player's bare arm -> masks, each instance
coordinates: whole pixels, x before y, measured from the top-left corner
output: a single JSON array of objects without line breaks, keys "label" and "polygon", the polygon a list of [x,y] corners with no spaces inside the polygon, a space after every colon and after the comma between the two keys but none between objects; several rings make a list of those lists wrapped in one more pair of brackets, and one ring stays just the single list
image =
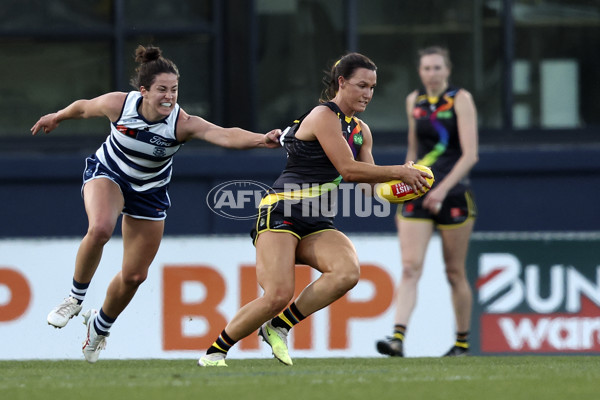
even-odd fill
[{"label": "player's bare arm", "polygon": [[34,125],[31,129],[32,135],[36,135],[41,129],[44,133],[48,133],[57,128],[62,121],[70,119],[80,119],[105,116],[112,121],[116,121],[119,115],[124,101],[127,94],[123,92],[111,92],[89,100],[83,99],[78,100],[61,110],[42,116]]},{"label": "player's bare arm", "polygon": [[281,134],[281,130],[277,129],[271,131],[266,134],[261,134],[252,132],[239,128],[224,128],[209,122],[200,117],[187,114],[185,111],[181,110],[178,122],[177,135],[178,139],[183,142],[193,139],[200,139],[222,147],[237,149],[245,149],[258,147],[275,148],[280,147],[279,138]]},{"label": "player's bare arm", "polygon": [[402,180],[416,189],[427,186],[426,173],[415,169],[408,165],[377,166],[366,162],[354,160],[352,152],[340,132],[340,124],[337,116],[324,107],[317,107],[305,119],[299,129],[296,137],[303,140],[308,140],[312,137],[317,138],[331,162],[346,181],[351,182],[365,182],[370,183],[383,182],[392,179]]}]

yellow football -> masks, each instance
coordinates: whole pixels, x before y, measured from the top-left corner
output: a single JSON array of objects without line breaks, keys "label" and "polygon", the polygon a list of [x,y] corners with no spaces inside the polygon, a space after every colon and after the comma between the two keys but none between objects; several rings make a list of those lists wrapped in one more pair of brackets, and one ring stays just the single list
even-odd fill
[{"label": "yellow football", "polygon": [[[386,200],[391,203],[400,203],[420,197],[429,191],[431,188],[423,187],[424,191],[415,192],[412,187],[400,180],[394,180],[377,184],[375,188],[376,194],[379,197]],[[432,178],[426,178],[426,180],[431,187],[435,180],[432,172],[430,168],[426,166],[418,164],[414,164],[413,167],[420,170],[428,173]]]}]

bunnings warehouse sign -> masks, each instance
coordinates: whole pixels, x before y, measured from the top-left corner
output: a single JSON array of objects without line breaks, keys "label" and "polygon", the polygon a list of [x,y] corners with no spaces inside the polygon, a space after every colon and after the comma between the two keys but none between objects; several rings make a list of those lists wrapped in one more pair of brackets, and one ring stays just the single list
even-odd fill
[{"label": "bunnings warehouse sign", "polygon": [[475,294],[472,344],[475,350],[479,348],[481,354],[543,353],[547,354],[562,353],[600,353],[600,246],[600,239],[583,236],[579,239],[566,236],[554,236],[534,238],[524,235],[518,238],[507,239],[472,240],[468,260],[469,277]]}]

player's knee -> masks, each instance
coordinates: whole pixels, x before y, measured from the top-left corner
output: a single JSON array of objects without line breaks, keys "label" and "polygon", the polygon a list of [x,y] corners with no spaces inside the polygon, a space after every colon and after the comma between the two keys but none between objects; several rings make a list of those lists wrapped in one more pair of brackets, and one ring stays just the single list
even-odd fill
[{"label": "player's knee", "polygon": [[110,239],[114,230],[114,226],[107,224],[91,224],[88,229],[87,236],[95,243],[102,245],[106,244]]},{"label": "player's knee", "polygon": [[360,278],[360,268],[358,263],[346,263],[343,268],[338,268],[334,274],[335,278],[335,289],[343,295],[345,293],[353,288],[358,282]]},{"label": "player's knee", "polygon": [[123,283],[124,281],[125,285],[130,287],[135,288],[139,287],[146,279],[147,277],[147,273],[129,273],[131,274],[126,274],[122,275]]},{"label": "player's knee", "polygon": [[446,266],[446,277],[449,284],[454,287],[455,286],[467,280],[463,268],[456,267],[450,266]]},{"label": "player's knee", "polygon": [[285,308],[291,301],[294,293],[294,289],[284,288],[278,288],[271,291],[265,291],[263,298],[265,302],[265,306],[271,315],[275,315]]},{"label": "player's knee", "polygon": [[416,260],[408,259],[402,259],[402,280],[418,280],[422,273],[422,263]]}]

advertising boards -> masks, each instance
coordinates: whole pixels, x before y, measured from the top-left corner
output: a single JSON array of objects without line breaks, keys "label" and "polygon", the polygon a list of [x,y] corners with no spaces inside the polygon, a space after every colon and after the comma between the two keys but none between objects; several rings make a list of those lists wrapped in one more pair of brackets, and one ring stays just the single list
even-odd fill
[{"label": "advertising boards", "polygon": [[600,350],[600,256],[598,252],[600,241],[595,235],[550,235],[521,234],[515,235],[492,235],[472,241],[468,261],[471,283],[475,293],[473,331],[480,333],[473,336],[472,346],[482,354],[598,354]]}]

